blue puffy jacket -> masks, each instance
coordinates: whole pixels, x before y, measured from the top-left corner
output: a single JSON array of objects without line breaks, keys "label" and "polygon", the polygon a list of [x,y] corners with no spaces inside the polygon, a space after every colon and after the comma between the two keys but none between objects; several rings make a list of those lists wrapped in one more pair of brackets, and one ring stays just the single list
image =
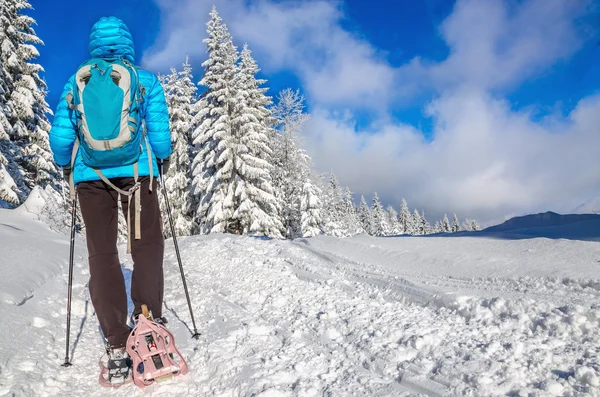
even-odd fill
[{"label": "blue puffy jacket", "polygon": [[[164,159],[170,156],[172,151],[168,110],[163,89],[157,77],[148,71],[140,69],[138,73],[140,82],[145,88],[145,93],[142,104],[146,122],[147,138],[150,144],[154,175],[158,176],[157,158]],[[133,41],[128,27],[119,19],[115,17],[109,17],[100,19],[92,28],[89,43],[89,49],[91,57],[109,58],[122,57],[134,63],[135,57]],[[57,107],[51,130],[49,134],[50,146],[57,164],[63,166],[70,164],[73,149],[76,138],[76,123],[74,114],[69,108],[65,96],[75,88],[75,74],[66,83]],[[84,181],[100,180],[99,176],[83,162],[80,152],[76,158],[73,170],[74,184]],[[107,178],[124,177],[133,177],[133,165],[128,165],[114,167],[107,167],[100,169]],[[142,155],[139,160],[139,176],[145,176],[150,175],[147,149],[144,143]]]}]

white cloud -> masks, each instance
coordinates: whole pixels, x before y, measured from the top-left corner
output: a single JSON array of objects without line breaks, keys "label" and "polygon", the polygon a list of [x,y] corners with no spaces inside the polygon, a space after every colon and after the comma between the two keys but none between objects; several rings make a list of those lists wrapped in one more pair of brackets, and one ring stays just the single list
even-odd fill
[{"label": "white cloud", "polygon": [[305,143],[319,169],[327,172],[333,170],[341,181],[369,199],[375,190],[396,206],[404,196],[412,205],[425,209],[427,213],[438,215],[454,211],[461,216],[475,216],[483,220],[495,219],[510,214],[519,214],[524,211],[569,210],[597,191],[600,180],[600,134],[596,133],[600,120],[600,96],[583,100],[563,123],[550,131],[531,121],[528,115],[512,112],[507,104],[478,91],[465,91],[441,98],[434,103],[431,110],[440,123],[436,130],[436,138],[433,143],[425,142],[419,132],[408,126],[388,125],[375,134],[355,134],[353,122],[346,120],[335,120],[325,111],[315,112],[306,129],[308,133]]},{"label": "white cloud", "polygon": [[577,30],[575,20],[586,12],[585,2],[581,1],[547,0],[532,0],[517,3],[489,0],[466,0],[458,2],[453,13],[445,20],[441,27],[442,36],[451,49],[451,54],[445,61],[432,67],[430,72],[437,83],[443,85],[451,83],[460,84],[468,82],[482,88],[503,88],[520,82],[560,60],[568,57],[578,50],[584,42],[583,32]]},{"label": "white cloud", "polygon": [[[449,56],[441,62],[432,62],[422,55],[397,68],[391,67],[371,44],[343,29],[339,23],[344,17],[342,9],[335,1],[216,0],[215,3],[237,42],[248,42],[265,73],[291,71],[299,77],[305,95],[315,110],[307,127],[306,145],[320,171],[334,170],[340,182],[369,197],[376,190],[387,203],[398,205],[401,196],[433,215],[455,211],[460,217],[475,216],[483,220],[531,211],[566,211],[600,192],[600,143],[600,98],[585,98],[568,117],[553,116],[554,124],[532,121],[527,113],[513,111],[508,103],[497,96],[546,71],[558,62],[567,60],[598,32],[583,25],[580,20],[589,13],[590,3],[585,1],[529,0],[516,2],[487,0],[458,0],[454,9],[438,29],[449,48]],[[182,60],[186,54],[197,60],[205,58],[205,25],[213,0],[156,0],[162,9],[164,21],[157,46],[144,55],[144,65],[153,69],[163,69]],[[434,96],[425,109],[435,122],[433,142],[424,141],[422,132],[410,126],[390,123],[388,110],[401,99],[416,94]],[[356,132],[351,110],[364,109],[379,111],[373,130]],[[338,118],[332,110],[341,110],[350,117]]]},{"label": "white cloud", "polygon": [[328,104],[347,104],[377,108],[391,93],[390,81],[395,80],[394,70],[383,60],[379,58],[376,50],[367,42],[353,36],[338,25],[343,15],[338,6],[333,1],[280,2],[260,0],[250,4],[241,0],[183,0],[177,1],[157,0],[165,19],[159,44],[144,54],[143,65],[152,69],[165,69],[188,54],[193,58],[205,58],[205,46],[199,41],[206,36],[206,23],[210,9],[214,2],[238,45],[246,41],[259,59],[262,68],[266,71],[291,70],[301,78],[307,96],[314,102]]}]

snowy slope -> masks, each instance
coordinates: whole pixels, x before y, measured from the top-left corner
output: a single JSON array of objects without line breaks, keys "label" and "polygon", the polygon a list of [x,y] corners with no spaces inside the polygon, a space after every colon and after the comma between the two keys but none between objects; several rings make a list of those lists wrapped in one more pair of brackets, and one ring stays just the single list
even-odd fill
[{"label": "snowy slope", "polygon": [[[191,324],[175,254],[169,241],[165,266],[165,312],[178,345],[190,366],[190,375],[142,391],[133,385],[111,392],[97,385],[97,360],[102,352],[97,322],[87,292],[87,269],[84,239],[77,240],[71,347],[74,367],[63,369],[65,335],[68,247],[68,236],[52,231],[23,211],[0,210],[0,316],[5,320],[0,328],[0,396],[130,396],[324,396],[434,396],[457,395],[482,396],[530,395],[600,396],[600,246],[596,242],[549,239],[510,240],[480,237],[376,238],[360,236],[348,240],[323,237],[290,242],[221,235],[184,238],[179,241],[201,341],[191,340]],[[132,264],[123,254],[124,273],[129,275]]]},{"label": "snowy slope", "polygon": [[[560,215],[553,212],[547,212],[545,213],[535,214],[519,217],[512,218],[501,224],[484,229],[480,234],[489,237],[509,238],[516,239],[538,237],[571,239],[589,241],[600,241],[600,215],[594,214],[572,214]],[[464,235],[469,233],[461,233]]]}]

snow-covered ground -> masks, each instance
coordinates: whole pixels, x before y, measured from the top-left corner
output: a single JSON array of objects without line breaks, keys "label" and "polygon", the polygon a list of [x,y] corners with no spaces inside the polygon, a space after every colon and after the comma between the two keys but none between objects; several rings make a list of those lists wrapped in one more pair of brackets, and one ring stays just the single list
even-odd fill
[{"label": "snow-covered ground", "polygon": [[[459,237],[379,238],[360,236],[350,239],[321,238],[281,241],[223,235],[181,238],[179,242],[196,321],[202,336],[199,342],[191,338],[191,324],[172,241],[168,242],[165,266],[165,313],[191,373],[141,391],[132,384],[113,392],[98,385],[98,357],[103,353],[99,331],[87,290],[88,273],[84,238],[76,241],[71,342],[73,368],[64,368],[69,235],[54,231],[24,209],[0,212],[0,396],[143,396],[414,396],[418,395],[519,396],[600,396],[600,244],[596,242],[558,239],[502,239],[483,235]],[[122,254],[124,274],[131,275],[132,261]]]}]

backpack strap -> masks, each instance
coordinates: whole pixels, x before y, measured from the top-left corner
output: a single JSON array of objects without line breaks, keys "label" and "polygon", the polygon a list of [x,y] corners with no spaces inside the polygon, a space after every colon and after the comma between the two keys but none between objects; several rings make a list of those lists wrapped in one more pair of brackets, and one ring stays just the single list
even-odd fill
[{"label": "backpack strap", "polygon": [[[128,197],[127,237],[128,243],[127,250],[127,254],[131,254],[131,213],[131,201],[133,195],[135,200],[134,204],[135,216],[135,240],[141,239],[141,222],[140,218],[141,212],[141,197],[139,192],[141,185],[139,181],[139,175],[138,164],[137,162],[133,164],[134,170],[134,186],[127,190],[120,189],[116,186],[98,169],[91,167],[101,179],[104,182],[120,194]],[[70,192],[71,198],[73,201],[76,197],[76,192],[74,182],[74,165],[80,143],[78,138],[76,138],[72,152],[71,163],[71,173],[69,178]],[[150,172],[152,176],[152,168]]]},{"label": "backpack strap", "polygon": [[79,139],[76,137],[71,157],[71,172],[69,178],[69,183],[71,200],[74,201],[76,198],[76,193],[74,181],[74,166],[77,154],[79,147]]},{"label": "backpack strap", "polygon": [[128,235],[127,239],[128,243],[127,248],[127,254],[131,254],[131,217],[133,212],[131,207],[132,195],[134,200],[135,222],[135,239],[137,240],[141,239],[141,221],[140,217],[141,211],[141,201],[140,190],[141,184],[139,181],[138,164],[137,162],[133,164],[134,170],[134,186],[127,190],[120,189],[116,186],[100,171],[98,169],[92,168],[101,179],[103,181],[121,195],[128,197],[128,208],[127,227]]},{"label": "backpack strap", "polygon": [[153,186],[154,173],[151,148],[150,144],[147,138],[146,124],[144,119],[142,125],[142,134],[143,134],[142,138],[145,142],[146,146],[148,161],[149,170],[150,182],[149,187],[149,191],[152,192]]}]

